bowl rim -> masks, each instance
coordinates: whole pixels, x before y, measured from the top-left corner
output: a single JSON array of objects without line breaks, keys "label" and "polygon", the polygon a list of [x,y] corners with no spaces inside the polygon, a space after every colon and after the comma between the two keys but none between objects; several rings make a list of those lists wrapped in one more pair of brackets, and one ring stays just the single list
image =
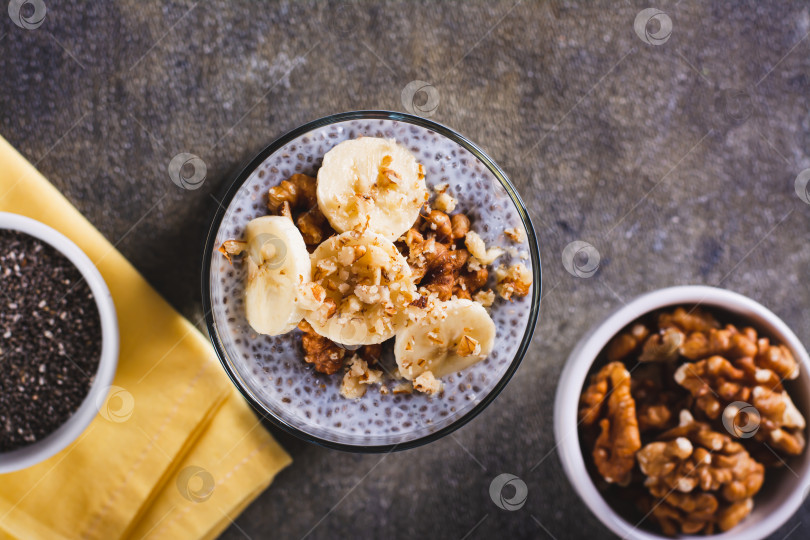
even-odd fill
[{"label": "bowl rim", "polygon": [[36,238],[54,248],[68,259],[81,273],[91,290],[98,310],[101,325],[102,343],[98,366],[93,383],[78,409],[56,430],[38,441],[14,450],[0,454],[0,474],[16,471],[35,465],[55,455],[77,439],[89,425],[98,413],[100,404],[105,399],[116,372],[119,352],[119,332],[116,311],[110,291],[99,271],[87,255],[70,239],[50,226],[26,216],[7,212],[0,212],[0,229],[18,231]]},{"label": "bowl rim", "polygon": [[[642,294],[614,311],[586,332],[570,353],[559,379],[554,408],[554,431],[557,453],[569,482],[590,511],[613,532],[623,538],[637,538],[643,540],[666,540],[670,537],[640,529],[626,520],[611,508],[596,487],[586,468],[579,440],[578,419],[578,404],[582,388],[593,363],[604,347],[620,330],[642,315],[661,308],[686,304],[696,304],[720,309],[751,318],[756,325],[766,328],[791,349],[806,373],[810,367],[810,358],[802,342],[780,317],[758,302],[741,294],[725,289],[701,285],[686,285],[665,288]],[[706,536],[679,536],[679,538],[708,538],[718,540],[758,540],[775,532],[799,509],[810,484],[810,466],[798,479],[800,487],[787,495],[780,506],[764,518],[747,526],[736,527],[724,533]],[[803,457],[806,462],[810,458],[810,451],[806,450]]]},{"label": "bowl rim", "polygon": [[[304,124],[290,131],[273,141],[243,166],[235,177],[223,190],[214,211],[204,248],[202,270],[202,301],[208,333],[220,362],[231,380],[251,405],[266,419],[281,429],[305,441],[336,450],[358,453],[383,453],[414,448],[437,440],[463,426],[479,414],[498,396],[517,370],[531,343],[539,315],[542,284],[541,264],[538,243],[532,222],[525,204],[506,175],[495,162],[476,145],[452,129],[430,120],[401,112],[381,110],[361,110],[333,114]],[[468,412],[449,425],[435,432],[413,440],[398,443],[368,446],[334,442],[308,433],[275,416],[242,382],[238,374],[230,365],[214,321],[210,288],[210,279],[216,236],[228,206],[240,188],[257,167],[275,152],[291,141],[315,129],[340,122],[369,119],[389,120],[413,124],[443,135],[464,148],[476,157],[492,173],[507,192],[517,211],[526,230],[533,272],[533,291],[529,318],[521,343],[505,373],[488,394]]]}]

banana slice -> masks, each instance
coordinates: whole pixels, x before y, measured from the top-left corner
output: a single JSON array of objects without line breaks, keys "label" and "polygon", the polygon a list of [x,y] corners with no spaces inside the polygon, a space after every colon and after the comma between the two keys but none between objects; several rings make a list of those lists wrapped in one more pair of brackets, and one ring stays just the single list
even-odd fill
[{"label": "banana slice", "polygon": [[393,140],[371,137],[362,137],[340,143],[324,155],[323,164],[318,173],[317,192],[317,202],[321,211],[336,231],[343,232],[366,226],[372,231],[383,235],[393,241],[407,231],[417,219],[421,207],[427,201],[428,196],[422,167],[410,151]]},{"label": "banana slice", "polygon": [[418,296],[407,262],[391,241],[379,234],[366,231],[349,231],[330,238],[322,243],[311,256],[313,281],[325,291],[326,297],[320,308],[307,312],[305,317],[316,332],[335,342],[345,345],[377,344],[393,336],[406,323],[405,307]]},{"label": "banana slice", "polygon": [[248,273],[245,295],[246,318],[251,327],[260,334],[279,335],[291,331],[303,318],[305,311],[299,300],[302,285],[311,281],[311,268],[309,255],[300,232],[289,218],[280,216],[263,216],[250,221],[245,229],[246,253],[245,261]]},{"label": "banana slice", "polygon": [[430,371],[436,377],[440,377],[463,370],[487,357],[493,348],[496,331],[494,323],[484,307],[477,303],[463,298],[434,304],[427,316],[416,322],[412,322],[397,334],[394,351],[400,373],[408,380],[413,380],[423,373]]}]

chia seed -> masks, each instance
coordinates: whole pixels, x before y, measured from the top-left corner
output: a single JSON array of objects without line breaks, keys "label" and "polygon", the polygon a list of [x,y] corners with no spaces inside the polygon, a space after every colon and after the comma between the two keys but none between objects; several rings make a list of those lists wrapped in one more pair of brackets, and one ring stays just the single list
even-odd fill
[{"label": "chia seed", "polygon": [[79,271],[68,259],[53,247],[29,235],[15,231],[0,230],[0,453],[28,445],[44,438],[65,423],[79,407],[89,392],[99,363],[101,347],[101,330],[99,314],[91,290]]}]

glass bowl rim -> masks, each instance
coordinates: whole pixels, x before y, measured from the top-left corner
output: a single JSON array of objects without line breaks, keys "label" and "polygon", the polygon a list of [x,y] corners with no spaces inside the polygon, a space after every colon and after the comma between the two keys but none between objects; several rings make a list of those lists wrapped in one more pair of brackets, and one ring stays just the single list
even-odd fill
[{"label": "glass bowl rim", "polygon": [[[474,143],[452,129],[431,120],[401,112],[381,110],[359,110],[329,115],[304,124],[277,138],[241,167],[232,181],[224,184],[215,208],[204,247],[201,284],[204,315],[209,338],[226,373],[243,396],[262,417],[284,431],[302,440],[332,449],[357,453],[386,453],[418,447],[440,439],[461,427],[480,414],[503,390],[519,367],[531,343],[539,316],[542,287],[542,273],[538,242],[530,216],[522,199],[506,175],[496,163]],[[214,319],[210,283],[212,260],[215,249],[216,237],[228,207],[238,191],[251,175],[267,158],[290,142],[318,128],[353,120],[389,120],[413,124],[437,133],[451,140],[472,154],[491,172],[506,191],[515,207],[526,231],[532,265],[533,286],[529,319],[520,344],[506,371],[492,389],[473,408],[450,424],[433,433],[405,442],[370,446],[335,442],[310,434],[278,417],[262,403],[244,383],[231,364],[218,333]]]}]

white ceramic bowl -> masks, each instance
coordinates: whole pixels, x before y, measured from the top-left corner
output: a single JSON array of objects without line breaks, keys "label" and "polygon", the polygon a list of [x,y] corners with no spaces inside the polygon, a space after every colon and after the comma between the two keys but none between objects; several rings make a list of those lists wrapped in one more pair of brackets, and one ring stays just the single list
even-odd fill
[{"label": "white ceramic bowl", "polygon": [[[708,308],[723,310],[748,321],[752,326],[776,339],[787,346],[801,365],[800,378],[784,383],[797,406],[806,418],[810,418],[810,359],[805,348],[798,338],[778,316],[760,304],[744,296],[727,290],[703,286],[680,286],[655,291],[641,296],[619,309],[585,335],[570,354],[560,379],[555,401],[554,427],[558,453],[567,476],[580,497],[600,521],[620,537],[647,540],[667,538],[628,521],[613,510],[604,499],[587,472],[578,434],[578,404],[583,387],[593,362],[611,338],[630,323],[646,313],[670,306],[700,304]],[[810,488],[810,449],[806,449],[804,454],[787,460],[789,468],[767,469],[763,489],[754,497],[755,505],[751,514],[737,526],[723,534],[694,537],[729,540],[752,540],[764,538],[776,531],[799,509]]]},{"label": "white ceramic bowl", "polygon": [[0,454],[0,473],[16,471],[36,464],[54,455],[72,443],[86,428],[98,413],[98,404],[103,402],[116,372],[119,348],[119,336],[117,318],[112,298],[106,283],[93,263],[78,246],[61,233],[35,220],[15,214],[0,212],[0,229],[8,229],[20,231],[36,238],[52,246],[66,257],[77,267],[90,287],[98,309],[101,324],[102,342],[99,366],[89,392],[76,412],[58,429],[43,439],[24,447]]}]

